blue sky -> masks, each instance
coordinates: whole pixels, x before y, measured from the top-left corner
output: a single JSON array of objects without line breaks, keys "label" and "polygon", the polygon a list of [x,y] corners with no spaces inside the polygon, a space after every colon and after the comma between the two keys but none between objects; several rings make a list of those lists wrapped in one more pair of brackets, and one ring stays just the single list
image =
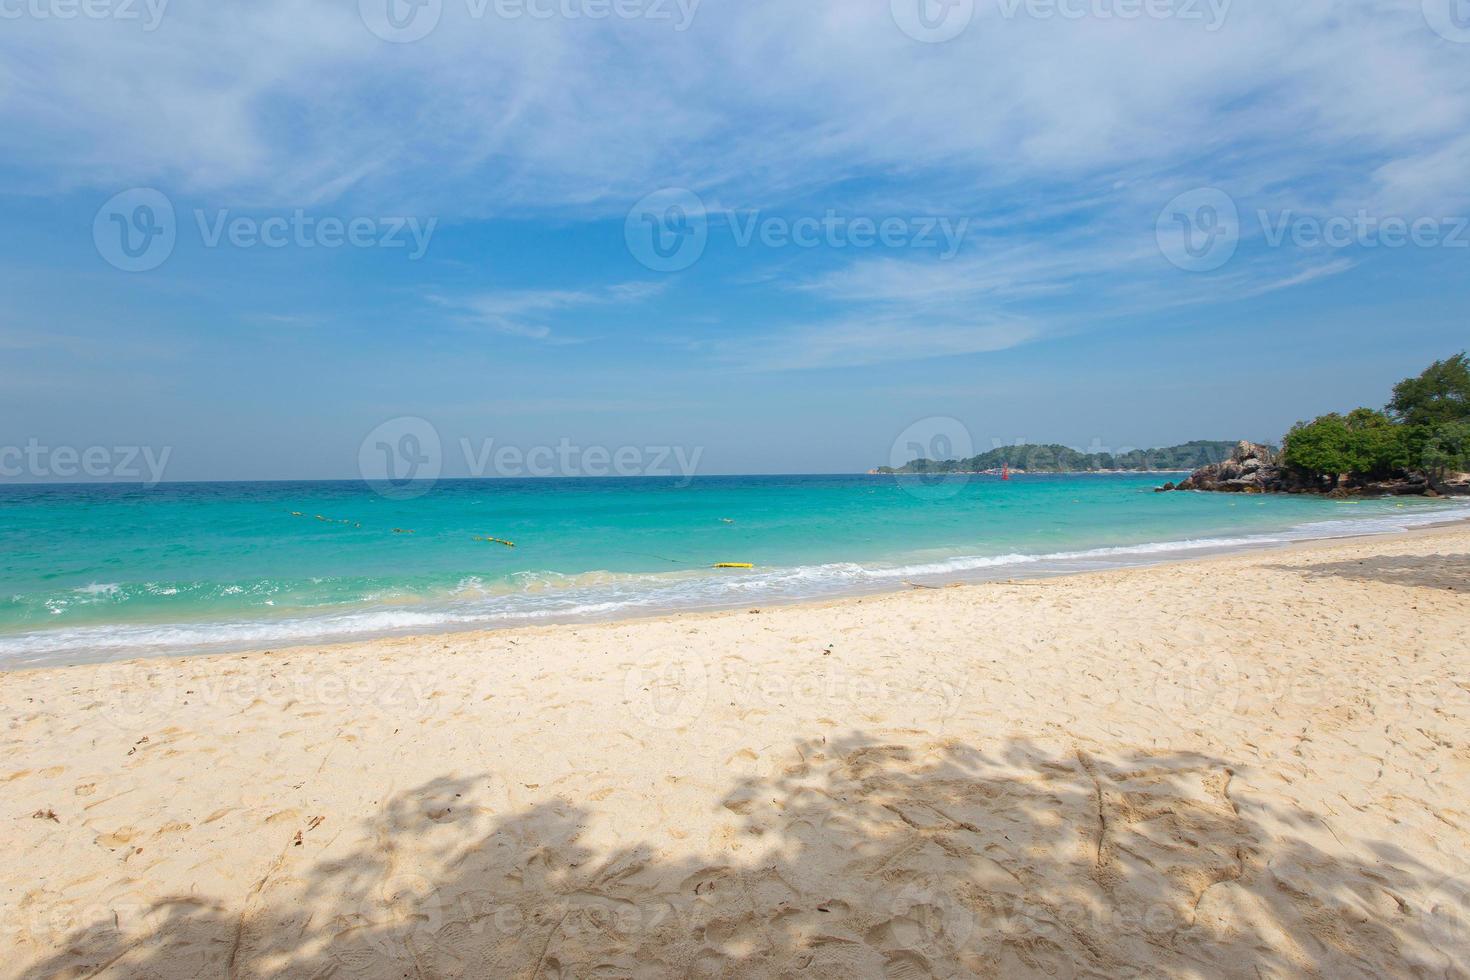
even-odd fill
[{"label": "blue sky", "polygon": [[[400,415],[429,419],[445,442],[444,472],[464,473],[456,442],[699,447],[702,473],[854,471],[889,462],[893,440],[917,419],[960,419],[977,449],[1023,440],[1118,449],[1204,438],[1277,438],[1297,418],[1384,401],[1392,382],[1468,345],[1470,323],[1470,13],[1461,1],[1157,0],[1141,16],[1124,0],[975,0],[847,0],[831,3],[623,0],[622,13],[595,19],[598,1],[390,1],[309,3],[102,2],[91,16],[63,17],[66,0],[0,2],[0,222],[0,445],[169,446],[169,479],[354,477],[367,433]],[[151,267],[128,272],[124,231]]]}]

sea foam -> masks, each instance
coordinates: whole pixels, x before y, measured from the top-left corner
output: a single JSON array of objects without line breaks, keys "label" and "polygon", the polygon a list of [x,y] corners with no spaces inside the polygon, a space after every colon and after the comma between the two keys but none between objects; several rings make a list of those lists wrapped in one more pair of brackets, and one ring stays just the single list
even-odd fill
[{"label": "sea foam", "polygon": [[[209,653],[410,634],[516,626],[547,622],[601,620],[676,610],[732,608],[757,602],[778,603],[884,591],[903,581],[931,583],[1059,574],[1152,563],[1193,555],[1277,546],[1299,541],[1348,537],[1407,530],[1470,517],[1470,505],[1455,503],[1427,510],[1304,523],[1276,532],[1149,542],[1077,550],[957,556],[897,564],[828,563],[715,574],[705,570],[627,574],[597,571],[573,575],[550,572],[518,572],[507,581],[488,583],[475,576],[464,577],[447,595],[403,605],[386,596],[346,609],[206,623],[117,624],[37,630],[0,637],[0,667],[8,669],[115,660],[134,656]],[[118,596],[117,585],[100,584],[77,590],[77,599],[104,600]]]}]

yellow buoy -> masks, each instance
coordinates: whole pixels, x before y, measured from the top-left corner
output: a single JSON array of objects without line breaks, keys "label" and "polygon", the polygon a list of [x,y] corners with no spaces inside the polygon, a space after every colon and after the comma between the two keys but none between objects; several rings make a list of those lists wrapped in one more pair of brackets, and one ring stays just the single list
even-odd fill
[{"label": "yellow buoy", "polygon": [[718,569],[752,569],[756,566],[750,563],[745,563],[725,562],[716,564],[711,566]]},{"label": "yellow buoy", "polygon": [[477,536],[474,540],[492,543],[498,543],[510,548],[514,548],[515,544],[510,541],[494,537],[486,536]]}]

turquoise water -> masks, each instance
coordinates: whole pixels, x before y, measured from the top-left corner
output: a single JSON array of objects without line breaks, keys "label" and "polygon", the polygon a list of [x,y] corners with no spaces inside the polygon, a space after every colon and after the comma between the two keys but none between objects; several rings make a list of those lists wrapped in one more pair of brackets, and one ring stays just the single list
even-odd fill
[{"label": "turquoise water", "polygon": [[[987,477],[930,478],[878,476],[706,477],[685,486],[671,479],[444,481],[414,499],[396,499],[359,482],[0,487],[0,667],[11,667],[268,646],[399,632],[496,626],[841,595],[925,582],[1085,569],[1226,548],[1406,527],[1464,515],[1464,506],[1425,500],[1340,502],[1313,498],[1151,493],[1159,475],[1027,476],[1006,482]],[[754,570],[714,570],[716,562],[754,562]],[[512,540],[516,548],[475,539],[482,535]]]}]

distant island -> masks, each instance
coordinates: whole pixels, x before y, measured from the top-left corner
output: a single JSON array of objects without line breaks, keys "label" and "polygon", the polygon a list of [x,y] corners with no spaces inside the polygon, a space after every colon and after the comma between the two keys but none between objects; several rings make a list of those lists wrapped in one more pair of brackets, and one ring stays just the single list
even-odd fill
[{"label": "distant island", "polygon": [[1186,472],[1227,461],[1238,443],[1234,441],[1212,441],[1198,440],[1170,447],[1114,453],[1086,453],[1058,444],[1005,446],[970,458],[940,461],[919,459],[898,468],[882,467],[869,472],[887,475],[979,474],[1009,470],[1015,473],[1126,472]]}]

